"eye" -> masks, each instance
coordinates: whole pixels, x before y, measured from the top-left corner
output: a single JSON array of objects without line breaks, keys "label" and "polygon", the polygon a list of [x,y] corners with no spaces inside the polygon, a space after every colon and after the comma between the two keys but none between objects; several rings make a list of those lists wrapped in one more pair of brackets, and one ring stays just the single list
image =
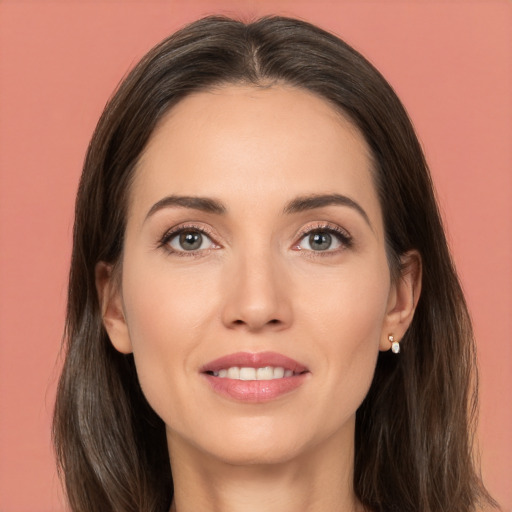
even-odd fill
[{"label": "eye", "polygon": [[165,235],[161,243],[169,248],[173,252],[181,252],[179,253],[192,252],[206,250],[218,247],[206,233],[199,229],[190,227],[179,229]]},{"label": "eye", "polygon": [[345,232],[338,228],[328,227],[320,227],[308,231],[303,234],[296,248],[300,250],[305,250],[317,252],[333,252],[344,247],[349,247],[351,244],[351,237]]},{"label": "eye", "polygon": [[341,242],[334,236],[330,233],[326,231],[316,231],[310,233],[303,237],[303,238],[299,244],[299,248],[303,249],[315,251],[324,251],[336,249],[341,247]]}]

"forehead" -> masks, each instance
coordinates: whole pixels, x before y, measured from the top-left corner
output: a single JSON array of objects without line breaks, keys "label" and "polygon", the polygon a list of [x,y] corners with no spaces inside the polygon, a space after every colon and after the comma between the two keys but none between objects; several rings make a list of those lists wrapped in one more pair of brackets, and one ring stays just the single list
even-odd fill
[{"label": "forehead", "polygon": [[357,196],[366,202],[376,200],[372,176],[372,159],[366,142],[355,126],[329,103],[310,92],[289,86],[260,87],[230,85],[188,95],[167,113],[155,130],[138,164],[131,192],[131,206],[139,206],[157,201],[164,194],[206,195],[234,201],[245,195],[254,197],[255,206],[263,199],[269,204],[285,195],[303,195],[336,191]]}]

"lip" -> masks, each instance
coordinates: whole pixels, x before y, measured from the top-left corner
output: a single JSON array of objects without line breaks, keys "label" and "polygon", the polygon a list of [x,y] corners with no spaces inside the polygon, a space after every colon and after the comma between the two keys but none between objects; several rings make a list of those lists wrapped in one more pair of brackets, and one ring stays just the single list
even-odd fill
[{"label": "lip", "polygon": [[292,359],[279,353],[271,352],[250,353],[248,352],[240,352],[221,357],[205,364],[200,370],[202,373],[218,371],[222,369],[236,366],[243,367],[259,368],[269,366],[278,367],[282,367],[286,370],[291,370],[297,373],[301,373],[307,371],[307,367]]},{"label": "lip", "polygon": [[[239,352],[216,359],[202,366],[200,371],[209,384],[213,391],[223,396],[237,401],[255,403],[271,401],[295,390],[304,383],[309,373],[306,366],[286,356],[273,352],[263,352],[259,353]],[[293,376],[270,380],[261,380],[245,381],[234,379],[214,377],[211,373],[236,366],[240,367],[259,368],[268,366],[279,367],[295,372]]]}]

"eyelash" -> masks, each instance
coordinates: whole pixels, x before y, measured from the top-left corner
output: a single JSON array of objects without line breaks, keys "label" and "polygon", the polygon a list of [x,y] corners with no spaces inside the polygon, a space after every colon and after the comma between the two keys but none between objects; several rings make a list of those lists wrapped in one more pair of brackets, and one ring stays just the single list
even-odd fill
[{"label": "eyelash", "polygon": [[[301,231],[298,235],[298,242],[293,244],[293,248],[297,250],[305,250],[300,247],[300,243],[307,237],[315,233],[327,233],[334,236],[342,246],[340,249],[320,251],[306,250],[312,257],[331,255],[352,247],[353,243],[352,236],[345,230],[335,225],[328,223],[319,223],[314,226],[309,226]],[[177,236],[184,232],[188,231],[197,232],[208,237],[217,248],[221,246],[215,242],[211,231],[202,226],[191,224],[186,224],[175,227],[167,231],[163,236],[158,243],[158,248],[162,248],[169,254],[176,255],[180,257],[195,257],[210,251],[211,249],[184,251],[175,250],[170,246],[170,242]]]},{"label": "eyelash", "polygon": [[210,251],[210,249],[197,250],[191,251],[179,251],[174,249],[170,246],[170,242],[177,236],[186,231],[197,232],[208,237],[216,246],[221,247],[213,241],[213,233],[203,226],[192,224],[185,224],[187,225],[182,225],[172,228],[166,232],[158,243],[158,247],[164,249],[167,253],[181,257],[191,257],[198,256],[200,252],[203,254]]},{"label": "eyelash", "polygon": [[353,238],[346,230],[336,225],[328,223],[321,223],[321,222],[314,226],[309,226],[301,231],[298,236],[300,242],[296,243],[292,246],[298,250],[303,250],[299,245],[306,237],[316,233],[327,233],[334,236],[340,243],[342,247],[338,249],[333,250],[317,251],[307,250],[308,255],[314,257],[322,257],[339,253],[339,252],[352,247],[353,245]]}]

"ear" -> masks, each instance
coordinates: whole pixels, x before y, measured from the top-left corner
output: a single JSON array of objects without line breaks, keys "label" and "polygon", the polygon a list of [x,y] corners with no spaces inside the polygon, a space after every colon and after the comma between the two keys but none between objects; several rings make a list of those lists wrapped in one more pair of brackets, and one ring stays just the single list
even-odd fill
[{"label": "ear", "polygon": [[99,262],[95,268],[95,280],[103,323],[112,344],[121,353],[127,354],[132,352],[132,347],[127,325],[124,314],[121,293],[120,279],[118,274],[112,265],[104,262]]},{"label": "ear", "polygon": [[421,255],[415,249],[404,254],[401,258],[401,269],[400,274],[396,280],[391,285],[386,314],[383,325],[380,343],[380,350],[385,351],[391,349],[390,334],[396,342],[401,340],[405,334],[412,321],[421,291],[422,271]]}]

